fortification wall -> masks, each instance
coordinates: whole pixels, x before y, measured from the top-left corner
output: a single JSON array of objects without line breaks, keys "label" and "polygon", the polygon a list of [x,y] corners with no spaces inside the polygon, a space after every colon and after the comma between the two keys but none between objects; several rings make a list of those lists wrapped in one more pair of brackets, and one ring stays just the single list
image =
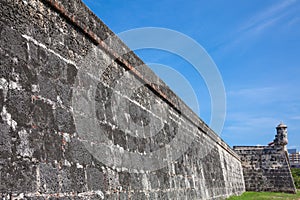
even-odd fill
[{"label": "fortification wall", "polygon": [[0,150],[0,192],[3,199],[17,198],[22,199],[209,199],[218,199],[235,194],[241,194],[245,188],[243,178],[241,163],[236,153],[225,143],[200,119],[132,52],[80,1],[26,0],[0,0],[0,58],[0,109],[1,113],[0,124],[1,135]]},{"label": "fortification wall", "polygon": [[249,191],[263,191],[284,192],[295,193],[296,191],[290,169],[289,162],[286,151],[280,145],[279,147],[273,146],[235,146],[234,149],[239,155],[241,159],[242,164],[246,190]]}]

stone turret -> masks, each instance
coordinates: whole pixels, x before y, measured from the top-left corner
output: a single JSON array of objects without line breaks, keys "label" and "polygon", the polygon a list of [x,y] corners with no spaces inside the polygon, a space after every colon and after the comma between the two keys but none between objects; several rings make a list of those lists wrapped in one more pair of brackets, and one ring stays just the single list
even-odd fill
[{"label": "stone turret", "polygon": [[282,123],[281,123],[276,127],[277,133],[275,136],[274,142],[274,146],[282,146],[285,150],[286,148],[287,143],[288,145],[287,132],[287,125],[286,125]]},{"label": "stone turret", "polygon": [[296,188],[294,184],[292,174],[290,169],[290,165],[287,151],[286,146],[288,142],[287,137],[287,126],[281,122],[276,128],[277,134],[276,132],[275,139],[267,146],[235,146],[234,149],[240,157],[242,162],[241,163],[243,167],[243,173],[245,184],[246,191],[266,191],[296,193]]}]

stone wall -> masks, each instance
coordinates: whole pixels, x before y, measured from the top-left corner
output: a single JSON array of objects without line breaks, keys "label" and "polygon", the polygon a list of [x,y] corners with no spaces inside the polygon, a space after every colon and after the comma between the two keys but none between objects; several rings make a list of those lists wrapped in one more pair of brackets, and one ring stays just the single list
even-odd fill
[{"label": "stone wall", "polygon": [[235,194],[241,194],[245,189],[240,159],[234,151],[225,143],[200,119],[132,52],[80,1],[26,0],[0,0],[0,109],[1,113],[0,124],[0,193],[3,199],[187,199],[219,199]]},{"label": "stone wall", "polygon": [[296,191],[290,169],[287,153],[282,147],[266,146],[235,146],[234,149],[240,156],[242,164],[246,190],[249,191],[261,191],[284,192],[295,193]]},{"label": "stone wall", "polygon": [[287,134],[288,136],[287,126],[281,123],[276,127],[276,132],[275,139],[267,146],[235,146],[234,149],[240,157],[242,162],[244,178],[247,191],[264,191],[283,192],[296,193],[296,190],[291,172],[289,160],[287,151],[286,146],[288,143]]}]

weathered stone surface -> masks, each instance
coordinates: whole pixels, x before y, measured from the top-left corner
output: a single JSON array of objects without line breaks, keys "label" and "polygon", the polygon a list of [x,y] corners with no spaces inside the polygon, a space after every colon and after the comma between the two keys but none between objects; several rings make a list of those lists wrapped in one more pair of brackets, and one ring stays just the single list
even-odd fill
[{"label": "weathered stone surface", "polygon": [[[64,6],[66,14],[59,13],[46,0],[10,1],[0,1],[0,57],[0,128],[1,134],[0,139],[0,191],[7,200],[11,197],[22,199],[218,199],[244,192],[243,176],[239,157],[200,119],[131,51],[116,37],[108,37],[115,35],[80,1],[56,1]],[[161,90],[175,105],[171,105],[154,90],[126,68],[122,62],[95,44],[94,40],[82,31],[86,26],[115,51],[119,54],[157,88]],[[69,14],[74,15],[80,26],[71,23],[71,18],[63,17]],[[81,102],[73,102],[76,95],[81,98],[75,99]],[[152,169],[142,169],[145,164]],[[78,120],[83,122],[79,127]],[[180,144],[173,146],[174,141]]]},{"label": "weathered stone surface", "polygon": [[274,142],[270,143],[269,146],[235,146],[234,149],[238,154],[240,156],[243,169],[246,190],[251,191],[261,191],[284,192],[295,193],[296,189],[294,183],[290,168],[290,165],[288,155],[286,148],[287,142],[287,126],[281,123],[276,127],[277,132],[275,136]]},{"label": "weathered stone surface", "polygon": [[243,171],[246,189],[248,191],[261,191],[288,192],[295,193],[295,188],[288,161],[288,158],[286,152],[280,148],[275,148],[271,146],[265,146],[255,147],[247,146],[245,147],[237,146],[233,149],[240,155],[243,168]]}]

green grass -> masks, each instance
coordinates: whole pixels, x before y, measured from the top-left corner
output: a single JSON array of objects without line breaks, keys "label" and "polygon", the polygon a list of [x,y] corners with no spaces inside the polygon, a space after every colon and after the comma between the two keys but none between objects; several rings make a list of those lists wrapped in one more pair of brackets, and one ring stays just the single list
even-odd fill
[{"label": "green grass", "polygon": [[300,169],[294,168],[291,169],[294,181],[296,188],[300,189]]},{"label": "green grass", "polygon": [[227,199],[230,200],[277,200],[275,199],[282,200],[300,200],[300,169],[297,169],[293,168],[291,169],[295,185],[298,190],[297,194],[278,193],[270,192],[246,192],[244,193],[240,196],[234,196]]},{"label": "green grass", "polygon": [[275,199],[284,200],[300,200],[300,191],[298,190],[297,194],[278,193],[272,192],[246,192],[244,193],[240,196],[233,196],[227,199],[228,200],[277,200]]}]

